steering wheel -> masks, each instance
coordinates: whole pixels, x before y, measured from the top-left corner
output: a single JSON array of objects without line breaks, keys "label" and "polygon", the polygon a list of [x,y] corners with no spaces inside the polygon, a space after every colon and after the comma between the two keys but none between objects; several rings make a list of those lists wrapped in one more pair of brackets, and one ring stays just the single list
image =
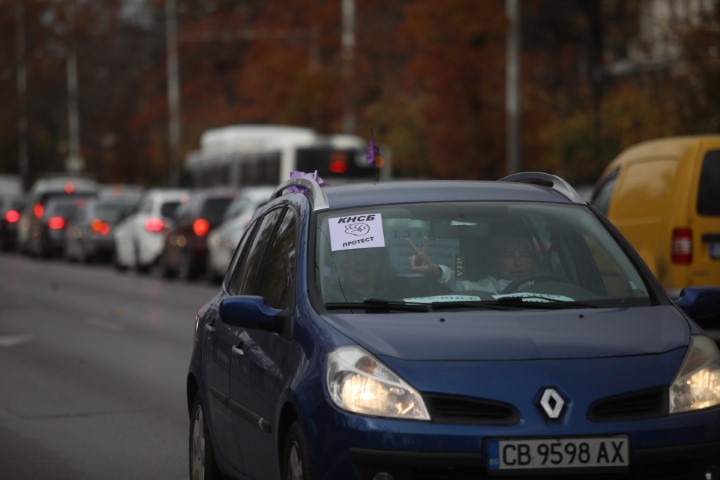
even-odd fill
[{"label": "steering wheel", "polygon": [[566,277],[555,273],[543,272],[534,272],[518,278],[512,281],[502,290],[502,294],[512,293],[517,291],[519,287],[531,281],[542,282],[558,281],[559,282],[567,283]]}]

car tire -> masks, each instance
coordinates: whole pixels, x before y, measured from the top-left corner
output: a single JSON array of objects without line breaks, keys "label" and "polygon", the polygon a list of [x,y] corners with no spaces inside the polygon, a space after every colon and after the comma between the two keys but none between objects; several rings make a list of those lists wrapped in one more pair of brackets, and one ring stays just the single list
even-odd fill
[{"label": "car tire", "polygon": [[149,271],[149,266],[145,265],[141,261],[139,250],[140,249],[139,245],[136,240],[133,244],[134,263],[134,268],[137,273],[142,274],[147,274]]},{"label": "car tire", "polygon": [[159,264],[161,274],[163,278],[168,279],[172,279],[176,277],[177,273],[175,269],[169,264],[169,255],[165,250],[160,256],[158,264]]},{"label": "car tire", "polygon": [[113,250],[112,255],[112,263],[115,270],[119,272],[123,272],[127,270],[127,266],[122,264],[119,259],[118,256],[117,251],[117,247]]},{"label": "car tire", "polygon": [[298,422],[294,422],[289,428],[283,455],[282,471],[281,480],[311,480],[313,476],[310,453],[307,441],[300,425]]},{"label": "car tire", "polygon": [[82,264],[88,264],[92,263],[92,257],[88,256],[85,252],[84,248],[80,242],[78,245],[78,249],[77,258],[78,262]]},{"label": "car tire", "polygon": [[186,281],[190,281],[195,280],[197,276],[196,271],[193,264],[191,255],[189,251],[181,252],[180,259],[180,264],[178,270],[178,277],[182,280]]},{"label": "car tire", "polygon": [[221,480],[225,478],[220,471],[216,463],[212,442],[206,419],[205,410],[200,399],[199,393],[196,393],[194,397],[191,412],[191,416],[189,438],[189,466],[190,480]]}]

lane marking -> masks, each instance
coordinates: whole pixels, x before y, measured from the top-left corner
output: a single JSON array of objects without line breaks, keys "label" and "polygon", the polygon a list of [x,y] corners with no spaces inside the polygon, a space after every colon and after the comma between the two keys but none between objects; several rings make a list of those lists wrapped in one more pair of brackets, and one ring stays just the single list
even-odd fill
[{"label": "lane marking", "polygon": [[125,327],[118,323],[106,320],[99,318],[88,318],[86,321],[87,324],[104,329],[115,332],[121,332],[125,331]]},{"label": "lane marking", "polygon": [[34,340],[34,335],[16,335],[14,336],[0,336],[0,347],[11,347]]}]

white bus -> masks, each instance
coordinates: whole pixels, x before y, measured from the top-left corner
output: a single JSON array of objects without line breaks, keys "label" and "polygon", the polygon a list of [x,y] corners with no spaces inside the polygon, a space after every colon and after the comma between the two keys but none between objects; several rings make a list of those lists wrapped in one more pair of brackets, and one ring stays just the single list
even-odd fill
[{"label": "white bus", "polygon": [[201,135],[200,150],[189,153],[184,168],[186,182],[190,187],[276,185],[289,179],[291,171],[316,172],[329,186],[361,181],[374,181],[377,177],[385,179],[390,177],[388,156],[385,151],[381,150],[386,165],[377,172],[366,163],[365,156],[367,141],[358,136],[342,134],[322,135],[309,128],[277,125],[235,125],[208,130]]}]

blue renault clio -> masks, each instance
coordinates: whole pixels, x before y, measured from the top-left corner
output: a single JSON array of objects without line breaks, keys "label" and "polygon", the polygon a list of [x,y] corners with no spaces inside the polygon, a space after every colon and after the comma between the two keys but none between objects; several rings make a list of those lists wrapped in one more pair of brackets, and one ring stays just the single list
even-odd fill
[{"label": "blue renault clio", "polygon": [[297,178],[278,186],[271,201],[258,211],[238,246],[219,292],[197,313],[193,351],[187,378],[187,402],[190,420],[189,457],[190,479],[377,480],[476,480],[495,477],[556,478],[561,475],[599,479],[720,479],[720,352],[700,326],[720,317],[720,287],[687,287],[678,301],[668,297],[638,255],[616,229],[560,177],[527,171],[495,181],[409,181],[322,187],[309,178]]}]

